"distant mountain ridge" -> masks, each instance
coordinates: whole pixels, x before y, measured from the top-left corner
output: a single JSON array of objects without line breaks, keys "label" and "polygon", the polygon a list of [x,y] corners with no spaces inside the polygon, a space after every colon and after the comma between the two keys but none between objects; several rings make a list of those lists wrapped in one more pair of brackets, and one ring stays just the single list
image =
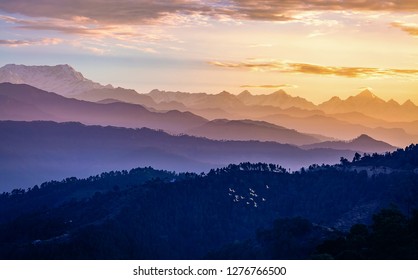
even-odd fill
[{"label": "distant mountain ridge", "polygon": [[347,99],[343,100],[337,97],[334,97],[318,106],[318,108],[329,114],[357,112],[363,113],[369,116],[389,121],[403,121],[418,120],[418,107],[411,100],[405,101],[402,105],[392,99],[388,101],[385,101],[375,95],[369,90],[364,90],[357,95],[348,97]]},{"label": "distant mountain ridge", "polygon": [[338,149],[351,150],[364,153],[382,153],[395,151],[398,148],[381,141],[376,140],[367,135],[363,134],[358,137],[350,141],[328,141],[307,145],[301,146],[308,149],[317,148],[321,148]]},{"label": "distant mountain ridge", "polygon": [[301,133],[295,130],[285,128],[267,122],[248,120],[235,120],[217,119],[204,124],[203,125],[192,129],[186,132],[187,134],[197,136],[218,140],[240,140],[244,141],[249,140],[274,141],[284,144],[303,145],[320,142],[321,141],[313,136]]},{"label": "distant mountain ridge", "polygon": [[[351,96],[344,100],[338,97],[334,97],[327,101],[317,106],[311,102],[301,97],[294,97],[288,94],[283,90],[279,90],[270,94],[252,95],[247,89],[236,96],[225,91],[218,94],[194,93],[166,91],[162,91],[155,89],[147,94],[157,103],[177,101],[187,106],[197,107],[202,106],[206,108],[219,105],[214,100],[222,98],[222,101],[227,101],[230,106],[248,105],[273,106],[285,109],[293,107],[310,110],[321,109],[327,112],[338,111],[343,114],[349,111],[355,111],[377,105],[389,107],[399,107],[416,110],[418,107],[410,100],[400,104],[393,100],[385,101],[374,95],[371,91],[367,89],[355,96]],[[66,96],[84,93],[91,90],[110,89],[115,89],[110,85],[104,86],[87,79],[79,72],[67,64],[52,66],[32,66],[8,64],[0,68],[0,82],[7,82],[19,84],[25,83],[44,90],[54,92]],[[117,90],[122,91],[126,89],[118,88]]]},{"label": "distant mountain ridge", "polygon": [[280,90],[270,94],[252,95],[248,90],[242,92],[237,96],[243,103],[247,105],[272,106],[278,107],[284,109],[295,107],[303,109],[312,110],[317,109],[315,105],[311,102],[303,98],[299,97],[294,97],[287,94],[284,90]]},{"label": "distant mountain ridge", "polygon": [[105,86],[87,79],[79,72],[67,64],[52,66],[31,66],[11,64],[8,64],[0,68],[0,83],[8,82],[16,84],[28,84],[43,90],[57,93],[64,96],[73,96],[89,90],[106,88],[110,89],[114,87],[110,85]]},{"label": "distant mountain ridge", "polygon": [[[400,121],[413,120],[418,120],[418,107],[410,100],[400,104],[393,100],[385,101],[375,95],[368,88],[355,96],[351,96],[344,100],[334,97],[327,101],[317,105],[301,97],[294,97],[288,94],[283,90],[279,90],[270,94],[252,95],[247,89],[236,96],[225,91],[218,94],[194,93],[153,90],[147,94],[139,94],[134,91],[121,88],[114,88],[110,85],[105,86],[87,79],[68,64],[52,66],[31,66],[8,64],[0,68],[0,82],[8,82],[18,84],[25,83],[44,90],[57,93],[66,96],[74,96],[79,95],[80,99],[96,102],[100,100],[111,98],[118,100],[149,106],[164,102],[165,103],[176,102],[192,109],[213,109],[217,108],[237,110],[252,108],[256,106],[276,107],[281,109],[298,108],[305,110],[320,110],[328,114],[333,114],[353,112],[357,112],[381,119]],[[148,95],[152,100],[144,96]]]},{"label": "distant mountain ridge", "polygon": [[157,103],[149,96],[144,94],[139,94],[134,90],[130,89],[126,89],[118,87],[119,88],[101,88],[89,90],[81,93],[72,97],[84,101],[96,102],[107,99],[112,99],[117,100],[123,102],[141,105],[148,107],[153,107],[153,108],[157,107]]},{"label": "distant mountain ridge", "polygon": [[157,103],[164,102],[170,102],[174,101],[179,102],[185,105],[185,106],[197,109],[219,108],[226,109],[239,109],[245,106],[244,105],[237,96],[230,93],[226,91],[223,91],[217,94],[195,93],[179,92],[166,91],[162,91],[155,89],[148,93]]}]

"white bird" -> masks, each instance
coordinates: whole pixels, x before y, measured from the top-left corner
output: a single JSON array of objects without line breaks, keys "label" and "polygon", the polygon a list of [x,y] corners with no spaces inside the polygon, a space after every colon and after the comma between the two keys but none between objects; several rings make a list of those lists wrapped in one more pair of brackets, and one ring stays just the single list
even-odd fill
[{"label": "white bird", "polygon": [[263,203],[265,201],[267,200],[264,198],[262,198]]},{"label": "white bird", "polygon": [[269,189],[269,187],[270,186],[266,185],[266,189]]}]

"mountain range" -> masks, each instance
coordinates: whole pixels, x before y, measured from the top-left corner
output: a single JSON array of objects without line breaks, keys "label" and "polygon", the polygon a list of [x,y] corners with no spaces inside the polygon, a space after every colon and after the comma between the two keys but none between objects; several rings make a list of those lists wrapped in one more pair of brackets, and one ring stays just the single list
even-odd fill
[{"label": "mountain range", "polygon": [[[248,161],[270,161],[294,169],[313,163],[335,163],[342,156],[351,156],[355,153],[380,153],[394,150],[418,141],[418,107],[410,101],[400,104],[392,100],[384,101],[368,90],[343,100],[337,97],[318,105],[299,97],[294,97],[281,90],[269,94],[257,95],[244,91],[237,95],[224,91],[218,94],[194,93],[153,90],[145,95],[130,89],[102,85],[86,78],[69,65],[45,66],[29,66],[9,64],[0,69],[0,103],[0,121],[30,121],[79,122],[84,125],[86,130],[95,130],[92,125],[119,127],[123,129],[132,128],[148,128],[168,132],[167,136],[156,139],[172,139],[161,146],[157,144],[140,139],[149,146],[139,146],[144,149],[150,148],[145,153],[147,161],[160,167],[157,157],[171,163],[177,159],[179,164],[160,165],[164,168],[184,171],[188,168],[194,171],[199,171],[233,162]],[[121,143],[126,146],[125,154],[135,153],[137,145]],[[5,159],[10,151],[3,148]],[[101,171],[93,168],[89,174]],[[195,153],[186,152],[186,146]],[[134,163],[132,157],[125,162]],[[122,156],[118,161],[123,166]],[[108,165],[113,169],[118,165]],[[60,170],[55,173],[64,175]],[[15,122],[16,126],[24,124]],[[139,164],[147,164],[145,160]],[[24,155],[15,155],[19,158]]]},{"label": "mountain range", "polygon": [[[334,97],[327,101],[317,105],[301,97],[294,97],[281,90],[269,94],[253,95],[247,90],[235,96],[225,91],[218,94],[194,93],[153,90],[147,94],[139,94],[135,91],[121,88],[115,88],[111,85],[103,86],[86,78],[69,65],[43,66],[31,66],[8,64],[0,68],[0,82],[8,82],[18,84],[28,84],[43,90],[57,93],[61,95],[77,97],[88,101],[97,101],[110,98],[126,102],[139,104],[147,106],[156,106],[160,103],[168,103],[173,102],[171,106],[182,105],[189,109],[228,109],[235,111],[256,107],[261,107],[267,109],[272,107],[283,109],[296,108],[311,111],[315,114],[319,113],[334,114],[357,112],[382,120],[391,121],[416,121],[418,117],[418,107],[410,100],[400,104],[393,100],[385,101],[377,96],[367,89],[355,96],[351,96],[344,100]],[[144,96],[148,95],[152,100]]]},{"label": "mountain range", "polygon": [[369,90],[367,89],[355,96],[351,96],[344,100],[342,100],[338,97],[334,97],[318,106],[322,110],[327,113],[338,113],[361,112],[367,112],[367,115],[389,121],[406,121],[417,120],[418,116],[418,107],[410,100],[408,100],[402,104],[400,104],[392,99],[388,101],[385,101],[375,95]]},{"label": "mountain range", "polygon": [[276,91],[270,94],[252,95],[247,89],[238,95],[238,99],[246,105],[252,106],[256,105],[261,106],[271,106],[278,107],[282,109],[286,109],[290,108],[295,107],[308,110],[313,110],[317,109],[315,105],[311,102],[303,98],[299,97],[294,97],[288,94],[283,90]]},{"label": "mountain range", "polygon": [[318,105],[280,90],[271,94],[253,95],[248,90],[235,95],[225,91],[215,94],[153,90],[145,95],[130,89],[102,85],[88,79],[68,65],[46,66],[29,66],[8,64],[0,69],[0,213],[0,259],[276,259],[395,259],[418,259],[418,212],[413,210],[418,208],[418,145],[410,144],[418,142],[418,107],[410,101],[400,104],[392,100],[386,101],[367,90],[343,100],[336,97]]},{"label": "mountain range", "polygon": [[[140,105],[109,99],[98,102],[91,102],[68,98],[52,93],[46,92],[27,85],[17,85],[3,82],[0,86],[0,97],[3,101],[0,105],[0,120],[9,120],[25,121],[38,120],[46,120],[62,122],[69,121],[77,121],[86,124],[109,125],[134,128],[148,127],[155,129],[160,129],[173,133],[187,134],[217,140],[248,140],[271,141],[288,144],[299,145],[306,145],[335,139],[337,135],[352,139],[362,133],[368,132],[371,136],[378,135],[377,139],[383,136],[387,138],[390,132],[396,137],[403,137],[402,133],[393,129],[369,129],[358,125],[344,124],[346,128],[352,128],[353,132],[347,129],[342,133],[337,131],[343,122],[330,118],[331,124],[331,130],[326,117],[322,116],[314,116],[303,118],[297,118],[284,115],[278,117],[277,115],[265,118],[271,122],[251,120],[231,120],[221,119],[210,121],[189,112],[180,112],[175,110],[167,111],[158,111]],[[294,127],[300,130],[306,130],[304,126],[321,127],[302,134],[296,130],[285,128]],[[326,134],[330,131],[335,134],[324,136],[315,133],[319,131]],[[370,151],[370,144],[368,149],[355,149],[362,152]],[[135,96],[131,91],[121,90],[131,96]],[[272,124],[274,123],[285,123],[287,127]],[[392,142],[396,142],[395,138],[390,138]],[[311,125],[312,120],[317,124]]]}]

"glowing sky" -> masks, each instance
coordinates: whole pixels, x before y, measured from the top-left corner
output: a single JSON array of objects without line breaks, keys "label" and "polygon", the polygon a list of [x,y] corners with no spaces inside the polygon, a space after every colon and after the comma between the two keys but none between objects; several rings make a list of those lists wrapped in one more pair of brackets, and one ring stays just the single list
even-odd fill
[{"label": "glowing sky", "polygon": [[383,1],[373,0],[326,1],[316,0],[301,1],[287,0],[220,0],[185,0],[163,1],[125,0],[0,0],[0,66],[9,63],[32,65],[70,64],[88,78],[101,83],[135,89],[141,93],[155,89],[216,93],[226,89],[235,94],[247,89],[254,93],[268,93],[283,88],[292,95],[299,95],[317,103],[336,95],[343,98],[358,93],[362,88],[369,87],[379,96],[387,100],[393,98],[400,102],[410,99],[418,105],[418,0]]}]

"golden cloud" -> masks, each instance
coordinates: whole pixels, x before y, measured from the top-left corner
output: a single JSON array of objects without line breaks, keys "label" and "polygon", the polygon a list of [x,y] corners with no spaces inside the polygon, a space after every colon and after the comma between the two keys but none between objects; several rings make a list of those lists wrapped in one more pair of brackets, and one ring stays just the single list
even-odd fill
[{"label": "golden cloud", "polygon": [[418,11],[418,2],[415,0],[365,0],[361,1],[355,0],[344,0],[346,1],[334,0],[329,1],[321,0],[307,0],[303,1],[285,0],[264,0],[260,1],[256,0],[234,0],[236,10],[242,13],[251,19],[268,20],[282,19],[286,17],[291,18],[292,13],[304,11],[345,11],[349,10],[354,11],[378,11],[401,12],[414,12]]},{"label": "golden cloud", "polygon": [[418,25],[416,24],[411,24],[399,22],[393,22],[390,24],[394,27],[399,28],[403,31],[413,36],[418,36]]},{"label": "golden cloud", "polygon": [[351,78],[362,78],[385,77],[393,76],[404,77],[411,77],[418,78],[418,69],[392,69],[384,68],[362,67],[348,67],[326,66],[304,63],[298,63],[279,61],[260,61],[238,62],[230,62],[210,61],[209,64],[219,67],[235,69],[270,72],[293,73],[318,75],[337,76]]}]

